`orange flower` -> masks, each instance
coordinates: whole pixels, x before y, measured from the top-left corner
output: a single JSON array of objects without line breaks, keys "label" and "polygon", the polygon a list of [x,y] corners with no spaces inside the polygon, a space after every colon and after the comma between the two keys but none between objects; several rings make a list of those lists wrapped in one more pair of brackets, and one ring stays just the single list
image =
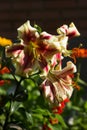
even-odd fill
[{"label": "orange flower", "polygon": [[[52,118],[48,121],[53,125],[58,124],[58,119],[56,118]],[[42,128],[42,130],[53,130],[46,124],[44,124]]]},{"label": "orange flower", "polygon": [[9,39],[4,38],[0,37],[0,44],[1,46],[12,45],[12,41]]},{"label": "orange flower", "polygon": [[73,48],[72,51],[71,57],[75,58],[73,59],[78,58],[87,58],[87,49],[83,48]]},{"label": "orange flower", "polygon": [[56,118],[52,119],[50,119],[50,123],[54,125],[54,124],[58,124],[58,119]]},{"label": "orange flower", "polygon": [[0,71],[0,74],[10,73],[9,69],[7,67],[3,67]]},{"label": "orange flower", "polygon": [[60,105],[53,108],[53,113],[57,114],[61,114],[62,113],[66,103],[69,102],[69,99],[67,98],[59,104]]},{"label": "orange flower", "polygon": [[[0,71],[0,73],[1,75],[6,73],[10,73],[9,69],[7,67],[3,67]],[[2,86],[6,83],[10,83],[9,82],[8,80],[2,80],[4,79],[0,80],[0,86]]]}]

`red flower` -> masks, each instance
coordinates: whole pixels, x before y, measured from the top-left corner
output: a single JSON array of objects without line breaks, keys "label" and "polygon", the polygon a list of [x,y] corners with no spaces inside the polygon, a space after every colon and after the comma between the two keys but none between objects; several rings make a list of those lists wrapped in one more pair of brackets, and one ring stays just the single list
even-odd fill
[{"label": "red flower", "polygon": [[0,80],[0,86],[3,86],[5,82],[4,80]]},{"label": "red flower", "polygon": [[60,105],[53,108],[53,113],[57,114],[61,114],[62,113],[66,103],[70,101],[69,100],[67,97],[65,100],[58,104]]},{"label": "red flower", "polygon": [[[1,76],[2,75],[6,73],[10,73],[10,71],[7,67],[3,67],[0,71]],[[2,86],[6,83],[10,83],[9,82],[8,80],[0,80],[0,86]]]},{"label": "red flower", "polygon": [[3,67],[0,71],[0,74],[10,73],[10,71],[7,67]]}]

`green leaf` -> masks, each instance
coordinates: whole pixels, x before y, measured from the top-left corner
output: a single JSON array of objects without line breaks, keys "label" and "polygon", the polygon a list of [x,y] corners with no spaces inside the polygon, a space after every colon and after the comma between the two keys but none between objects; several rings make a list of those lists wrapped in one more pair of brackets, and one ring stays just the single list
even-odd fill
[{"label": "green leaf", "polygon": [[62,116],[58,114],[56,114],[56,117],[62,126],[62,127],[67,128],[67,126]]},{"label": "green leaf", "polygon": [[0,74],[0,79],[13,80],[15,80],[14,77],[15,76],[15,77],[19,82],[20,78],[20,77],[16,75],[15,75],[13,76],[12,74],[6,73],[5,74],[1,75],[3,74]]},{"label": "green leaf", "polygon": [[44,115],[40,114],[36,113],[38,114],[32,114],[33,116],[33,118],[39,119],[41,122],[43,120],[43,116]]},{"label": "green leaf", "polygon": [[72,106],[72,110],[73,109],[77,111],[81,111],[81,108],[77,106]]},{"label": "green leaf", "polygon": [[87,100],[84,105],[84,107],[87,111]]},{"label": "green leaf", "polygon": [[50,111],[44,108],[45,109],[41,108],[36,108],[38,109],[33,110],[33,112],[44,115],[45,116],[51,116],[51,115]]},{"label": "green leaf", "polygon": [[87,87],[87,83],[83,80],[79,78],[78,80],[78,84],[79,83],[85,86],[86,87]]},{"label": "green leaf", "polygon": [[53,130],[62,130],[62,126],[60,124],[54,125],[53,125],[49,123],[48,126],[50,128]]},{"label": "green leaf", "polygon": [[32,124],[33,124],[33,118],[31,113],[26,112],[27,121]]},{"label": "green leaf", "polygon": [[24,106],[21,104],[19,103],[21,102],[15,102],[17,101],[11,103],[11,114],[12,114],[20,108]]},{"label": "green leaf", "polygon": [[80,123],[81,127],[85,130],[87,130],[87,124]]}]

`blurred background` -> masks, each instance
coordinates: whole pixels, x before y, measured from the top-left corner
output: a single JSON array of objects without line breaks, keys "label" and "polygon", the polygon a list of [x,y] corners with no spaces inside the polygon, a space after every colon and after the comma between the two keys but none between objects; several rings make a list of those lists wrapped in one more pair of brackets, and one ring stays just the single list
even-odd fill
[{"label": "blurred background", "polygon": [[[84,48],[87,48],[87,0],[0,0],[0,35],[1,37],[5,37],[10,39],[15,40],[17,39],[17,28],[21,26],[23,24],[28,20],[30,20],[32,26],[35,24],[39,25],[42,29],[42,30],[52,34],[57,34],[56,29],[62,25],[65,24],[69,25],[73,21],[81,35],[80,37],[72,39],[69,42],[70,48],[77,47],[78,47],[80,43],[82,43]],[[69,118],[73,119],[73,125],[71,121],[71,125],[70,123],[71,129],[69,127],[69,130],[87,130],[87,58],[83,58],[85,59],[80,59],[77,61],[77,65],[80,61],[80,67],[79,65],[80,72],[80,76],[82,80],[86,82],[85,86],[83,82],[81,85],[81,90],[79,91],[76,90],[73,97],[72,104],[68,104],[68,106],[64,114],[65,114],[65,118],[67,122],[68,120],[66,119],[67,115],[72,116]]]},{"label": "blurred background", "polygon": [[73,21],[83,37],[87,35],[87,0],[0,0],[0,36],[4,36],[8,38],[15,39],[17,35],[17,28],[27,20],[30,20],[32,25],[35,23],[42,27],[42,29],[47,31],[47,32],[56,34],[56,30],[58,26],[59,27],[63,24],[69,24]]}]

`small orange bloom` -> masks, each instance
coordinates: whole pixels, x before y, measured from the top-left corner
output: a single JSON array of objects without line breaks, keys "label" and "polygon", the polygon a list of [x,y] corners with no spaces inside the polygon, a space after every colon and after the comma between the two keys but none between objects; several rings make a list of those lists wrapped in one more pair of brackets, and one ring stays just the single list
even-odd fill
[{"label": "small orange bloom", "polygon": [[54,125],[54,124],[58,124],[58,119],[56,118],[52,119],[50,119],[50,123]]},{"label": "small orange bloom", "polygon": [[[52,118],[48,121],[53,125],[58,124],[58,119],[57,118],[53,118],[52,120]],[[53,130],[46,124],[44,124],[42,128],[42,130]]]},{"label": "small orange bloom", "polygon": [[[10,73],[10,70],[6,67],[2,67],[4,68],[0,69],[0,74],[2,75],[6,73]],[[0,80],[0,86],[2,86],[6,83],[10,83],[9,82],[8,80],[2,80],[4,79]]]},{"label": "small orange bloom", "polygon": [[53,113],[58,114],[62,114],[64,108],[66,103],[70,101],[69,100],[67,97],[65,100],[58,104],[60,105],[53,108]]},{"label": "small orange bloom", "polygon": [[0,45],[3,46],[12,45],[12,41],[9,39],[4,38],[0,37]]},{"label": "small orange bloom", "polygon": [[7,67],[3,67],[0,71],[0,74],[10,73],[10,71]]},{"label": "small orange bloom", "polygon": [[72,55],[70,56],[74,56],[76,58],[87,58],[87,49],[83,48],[73,48],[72,51]]}]

